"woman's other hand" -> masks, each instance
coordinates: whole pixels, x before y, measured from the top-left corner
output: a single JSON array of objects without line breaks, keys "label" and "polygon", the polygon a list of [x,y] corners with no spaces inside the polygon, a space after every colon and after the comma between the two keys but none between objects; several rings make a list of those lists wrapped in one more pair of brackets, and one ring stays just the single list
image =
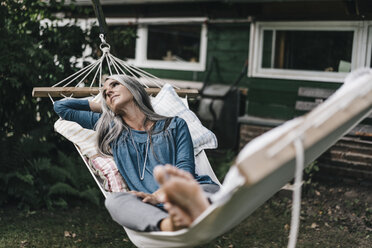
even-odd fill
[{"label": "woman's other hand", "polygon": [[163,201],[162,201],[160,196],[161,194],[159,191],[159,190],[151,194],[146,193],[142,192],[134,191],[128,191],[136,196],[142,198],[142,201],[146,203],[149,203],[153,205],[159,204],[165,202]]}]

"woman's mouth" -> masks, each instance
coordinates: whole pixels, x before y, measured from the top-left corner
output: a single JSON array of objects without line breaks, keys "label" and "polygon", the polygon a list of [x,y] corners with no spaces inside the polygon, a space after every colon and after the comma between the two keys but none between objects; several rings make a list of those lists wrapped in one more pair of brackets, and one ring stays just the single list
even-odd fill
[{"label": "woman's mouth", "polygon": [[112,96],[110,100],[111,102],[112,104],[114,100],[114,99],[118,97],[118,95],[114,95],[116,96]]}]

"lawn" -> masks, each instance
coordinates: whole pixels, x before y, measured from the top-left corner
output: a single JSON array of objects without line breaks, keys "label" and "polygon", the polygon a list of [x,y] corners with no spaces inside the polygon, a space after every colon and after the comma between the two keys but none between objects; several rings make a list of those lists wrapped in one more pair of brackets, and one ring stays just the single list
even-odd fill
[{"label": "lawn", "polygon": [[[45,210],[30,212],[25,212],[9,207],[0,210],[0,247],[134,247],[120,226],[114,223],[104,208],[85,203],[80,206],[65,210],[55,210],[51,211]],[[372,188],[354,185],[336,184],[318,182],[314,184],[305,186],[303,193],[301,216],[301,224],[298,242],[298,247],[371,247],[372,241]],[[286,192],[279,192],[233,230],[207,244],[199,247],[217,248],[222,247],[286,247],[289,230],[291,202]]]}]

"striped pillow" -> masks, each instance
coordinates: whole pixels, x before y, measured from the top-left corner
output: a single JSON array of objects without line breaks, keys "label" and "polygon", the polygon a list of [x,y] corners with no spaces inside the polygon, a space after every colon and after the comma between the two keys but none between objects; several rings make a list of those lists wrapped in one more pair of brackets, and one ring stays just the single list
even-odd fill
[{"label": "striped pillow", "polygon": [[100,175],[98,176],[103,180],[102,185],[105,190],[109,192],[123,192],[128,191],[127,185],[125,184],[123,179],[120,173],[117,168],[116,164],[112,158],[110,157],[105,157],[99,156],[89,160],[89,165],[93,168],[96,175]]},{"label": "striped pillow", "polygon": [[127,191],[127,187],[124,180],[119,172],[115,163],[112,157],[103,157],[99,155],[96,145],[96,132],[92,130],[85,129],[75,122],[60,119],[55,122],[54,127],[56,131],[62,135],[67,139],[77,145],[84,156],[88,158],[88,164],[90,168],[93,172],[99,179],[104,189],[109,192],[118,192]]},{"label": "striped pillow", "polygon": [[211,131],[204,127],[200,121],[194,113],[186,106],[170,84],[165,84],[160,91],[156,97],[152,100],[152,104],[154,109],[156,113],[166,116],[176,116],[180,117],[185,120],[188,126],[193,142],[195,156],[205,149],[212,149],[217,148],[217,138]]}]

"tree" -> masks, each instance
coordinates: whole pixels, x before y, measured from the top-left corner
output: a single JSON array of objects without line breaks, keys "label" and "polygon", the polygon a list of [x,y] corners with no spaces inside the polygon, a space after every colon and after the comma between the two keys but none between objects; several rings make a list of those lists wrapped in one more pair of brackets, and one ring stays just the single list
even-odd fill
[{"label": "tree", "polygon": [[[39,23],[44,19],[56,20],[52,12],[74,8],[54,1],[49,2],[30,0],[17,1],[11,0],[0,0],[0,7],[0,105],[0,205],[7,203],[16,203],[21,207],[32,208],[60,206],[66,206],[69,198],[83,198],[87,195],[96,202],[98,198],[91,186],[88,173],[78,173],[76,168],[86,169],[76,163],[77,159],[72,159],[68,156],[64,155],[63,148],[69,149],[73,148],[53,132],[53,124],[57,117],[53,112],[51,101],[32,98],[31,93],[34,86],[50,86],[75,70],[69,59],[73,56],[79,57],[90,40],[88,35],[78,27],[73,25],[67,25],[59,27],[55,25],[47,25],[43,26]],[[86,174],[87,178],[75,178],[80,174]]]}]

